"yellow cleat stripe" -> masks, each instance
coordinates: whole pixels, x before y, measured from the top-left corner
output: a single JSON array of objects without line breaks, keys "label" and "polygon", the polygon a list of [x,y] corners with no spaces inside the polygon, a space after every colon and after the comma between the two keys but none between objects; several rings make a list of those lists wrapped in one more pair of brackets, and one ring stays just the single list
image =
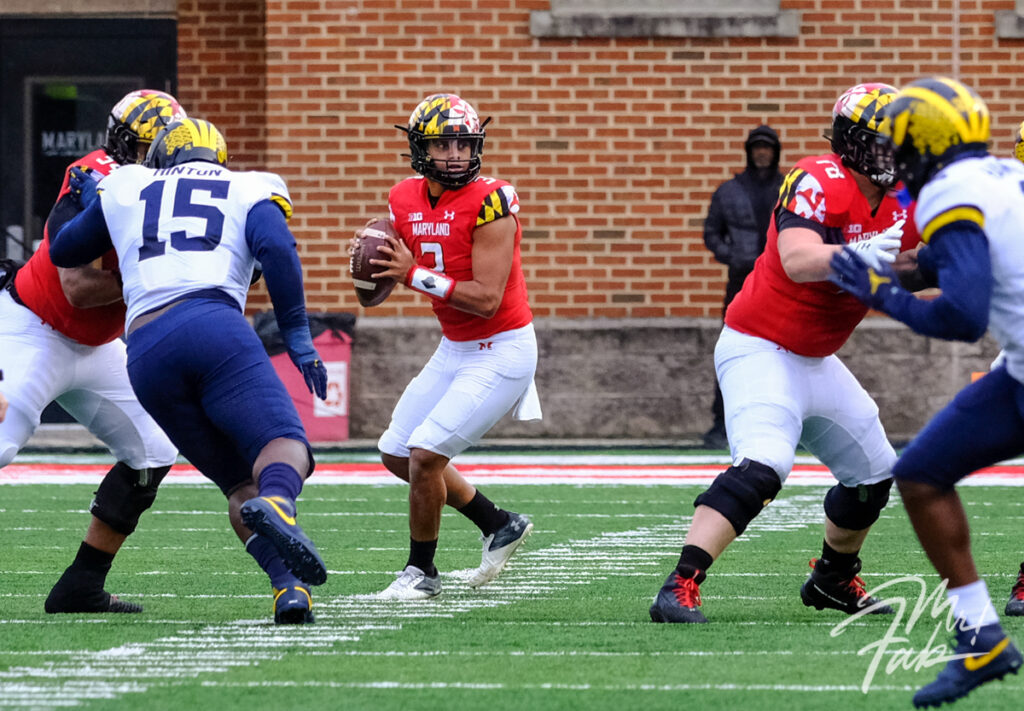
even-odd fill
[{"label": "yellow cleat stripe", "polygon": [[296,519],[293,517],[286,514],[277,503],[279,501],[284,503],[285,499],[281,497],[261,497],[273,507],[276,512],[288,525],[293,526],[296,524]]},{"label": "yellow cleat stripe", "polygon": [[972,672],[976,671],[987,665],[1001,654],[1009,644],[1010,641],[1008,637],[1004,637],[1002,641],[991,650],[985,654],[976,656],[969,656],[964,658],[964,666],[967,671]]}]

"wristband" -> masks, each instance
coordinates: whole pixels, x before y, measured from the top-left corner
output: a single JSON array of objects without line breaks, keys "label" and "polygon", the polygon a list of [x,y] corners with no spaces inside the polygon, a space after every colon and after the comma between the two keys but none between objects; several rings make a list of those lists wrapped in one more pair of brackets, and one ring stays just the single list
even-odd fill
[{"label": "wristband", "polygon": [[443,274],[415,264],[406,275],[405,284],[410,288],[425,294],[440,301],[446,301],[450,298],[455,286],[455,281]]}]

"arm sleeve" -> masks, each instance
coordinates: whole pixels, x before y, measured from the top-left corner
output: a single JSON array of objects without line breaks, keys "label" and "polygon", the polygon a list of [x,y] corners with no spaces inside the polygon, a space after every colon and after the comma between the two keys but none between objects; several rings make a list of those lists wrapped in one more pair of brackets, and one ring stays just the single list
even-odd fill
[{"label": "arm sleeve", "polygon": [[704,223],[703,234],[703,239],[706,246],[714,255],[716,260],[724,264],[729,264],[730,246],[726,239],[728,232],[722,208],[722,190],[721,186],[713,193],[709,209]]},{"label": "arm sleeve", "polygon": [[308,327],[305,307],[302,272],[294,238],[288,228],[284,215],[279,207],[269,200],[258,202],[249,212],[246,221],[246,241],[251,251],[262,267],[267,289],[274,307],[275,316],[281,331],[301,326]]},{"label": "arm sleeve", "polygon": [[80,209],[78,205],[69,192],[58,199],[51,211],[46,222],[46,233],[52,236],[57,234],[62,227],[79,213]]},{"label": "arm sleeve", "polygon": [[49,254],[51,260],[56,267],[70,268],[80,266],[91,262],[114,247],[103,214],[101,200],[96,200],[86,209],[62,226],[55,236],[51,234]]},{"label": "arm sleeve", "polygon": [[932,236],[928,249],[932,249],[929,266],[934,265],[942,293],[933,300],[916,299],[901,289],[900,296],[885,305],[885,312],[908,325],[913,330],[922,335],[950,340],[975,341],[982,337],[987,329],[993,283],[988,243],[985,234],[975,223],[960,221],[945,227]]}]

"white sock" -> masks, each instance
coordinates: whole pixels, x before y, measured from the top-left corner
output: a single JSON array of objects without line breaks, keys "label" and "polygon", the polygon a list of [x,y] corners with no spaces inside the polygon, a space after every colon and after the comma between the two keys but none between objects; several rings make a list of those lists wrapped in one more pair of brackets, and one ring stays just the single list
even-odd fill
[{"label": "white sock", "polygon": [[964,621],[963,628],[975,628],[1000,622],[998,616],[992,604],[985,582],[980,580],[961,587],[947,589],[947,597],[952,603],[954,617]]}]

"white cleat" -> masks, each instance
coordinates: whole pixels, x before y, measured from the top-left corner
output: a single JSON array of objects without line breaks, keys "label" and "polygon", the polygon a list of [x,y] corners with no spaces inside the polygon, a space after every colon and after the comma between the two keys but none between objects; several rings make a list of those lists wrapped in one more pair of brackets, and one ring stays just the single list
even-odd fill
[{"label": "white cleat", "polygon": [[395,580],[384,590],[376,594],[377,598],[383,600],[414,601],[430,599],[438,596],[441,592],[441,584],[440,575],[428,576],[420,568],[410,565],[400,572]]},{"label": "white cleat", "polygon": [[494,533],[482,538],[483,542],[482,560],[479,568],[475,570],[468,580],[469,587],[478,588],[494,580],[502,571],[510,558],[531,532],[534,524],[527,517],[517,513],[509,512],[510,519],[504,526]]}]

